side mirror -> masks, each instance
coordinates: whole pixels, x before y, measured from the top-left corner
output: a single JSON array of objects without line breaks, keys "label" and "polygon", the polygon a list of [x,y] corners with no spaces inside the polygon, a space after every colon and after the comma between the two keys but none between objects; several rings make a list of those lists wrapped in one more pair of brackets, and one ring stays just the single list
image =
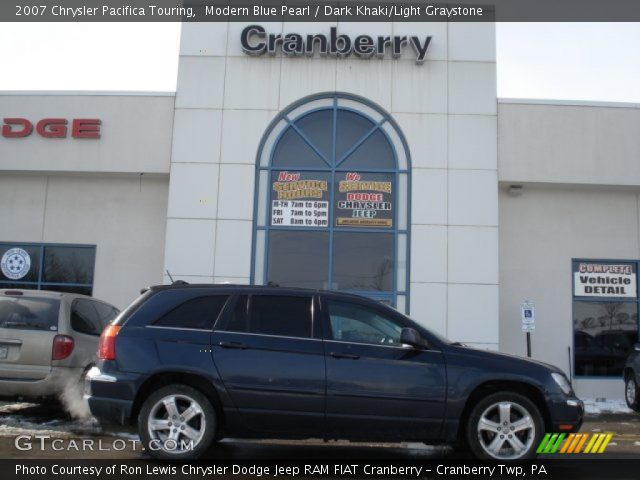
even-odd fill
[{"label": "side mirror", "polygon": [[427,347],[427,342],[423,339],[418,331],[412,328],[402,328],[400,337],[400,341],[402,344],[406,344],[416,348],[422,348]]}]

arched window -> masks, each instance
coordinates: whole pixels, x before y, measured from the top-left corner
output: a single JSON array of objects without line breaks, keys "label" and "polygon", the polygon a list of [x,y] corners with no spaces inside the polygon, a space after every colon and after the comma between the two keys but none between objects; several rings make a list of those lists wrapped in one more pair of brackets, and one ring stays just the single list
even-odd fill
[{"label": "arched window", "polygon": [[351,95],[330,93],[304,99],[287,108],[271,123],[262,140],[257,157],[256,188],[254,226],[252,283],[349,291],[380,300],[395,306],[402,311],[408,311],[409,275],[409,238],[410,158],[406,143],[395,121],[379,107],[362,98]]}]

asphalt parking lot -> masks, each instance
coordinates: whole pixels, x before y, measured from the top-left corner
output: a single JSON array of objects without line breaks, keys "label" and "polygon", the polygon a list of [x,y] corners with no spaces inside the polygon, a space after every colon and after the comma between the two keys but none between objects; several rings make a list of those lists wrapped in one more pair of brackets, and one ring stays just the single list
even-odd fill
[{"label": "asphalt parking lot", "polygon": [[[104,430],[92,419],[79,420],[71,418],[56,402],[45,404],[13,403],[0,403],[0,459],[39,459],[138,459],[146,457],[135,434],[121,430]],[[436,447],[415,443],[399,444],[357,443],[314,440],[300,441],[253,441],[225,439],[209,451],[206,458],[227,460],[258,459],[323,458],[330,459],[377,459],[381,457],[403,459],[456,459],[465,457],[449,448],[440,446]],[[614,435],[605,452],[598,458],[640,458],[640,414],[625,413],[588,415],[581,432],[600,433],[610,432]]]}]

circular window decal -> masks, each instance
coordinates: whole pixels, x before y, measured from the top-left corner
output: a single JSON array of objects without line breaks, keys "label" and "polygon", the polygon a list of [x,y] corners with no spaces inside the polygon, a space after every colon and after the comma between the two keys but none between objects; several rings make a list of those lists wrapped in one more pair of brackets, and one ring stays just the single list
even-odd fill
[{"label": "circular window decal", "polygon": [[19,280],[26,276],[30,269],[31,261],[29,254],[24,250],[20,248],[13,248],[4,253],[0,262],[0,267],[3,274],[8,278],[12,280]]}]

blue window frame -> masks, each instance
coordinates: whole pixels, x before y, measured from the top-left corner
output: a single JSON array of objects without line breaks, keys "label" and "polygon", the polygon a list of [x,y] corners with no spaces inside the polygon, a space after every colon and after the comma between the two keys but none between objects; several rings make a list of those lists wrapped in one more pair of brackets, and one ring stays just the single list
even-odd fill
[{"label": "blue window frame", "polygon": [[368,100],[349,94],[327,93],[305,98],[287,108],[274,119],[264,135],[257,154],[251,282],[255,284],[273,284],[350,291],[386,302],[405,312],[409,311],[410,195],[410,157],[407,144],[398,126],[389,114]]},{"label": "blue window frame", "polygon": [[29,243],[23,242],[0,242],[0,289],[13,288],[41,290],[48,290],[78,293],[91,296],[93,292],[96,247],[92,245]]},{"label": "blue window frame", "polygon": [[595,377],[599,378],[620,377],[628,355],[633,351],[634,344],[638,342],[638,314],[640,307],[637,276],[640,262],[633,260],[572,259],[573,280],[572,313],[574,363],[573,368],[574,376],[582,378]]}]

